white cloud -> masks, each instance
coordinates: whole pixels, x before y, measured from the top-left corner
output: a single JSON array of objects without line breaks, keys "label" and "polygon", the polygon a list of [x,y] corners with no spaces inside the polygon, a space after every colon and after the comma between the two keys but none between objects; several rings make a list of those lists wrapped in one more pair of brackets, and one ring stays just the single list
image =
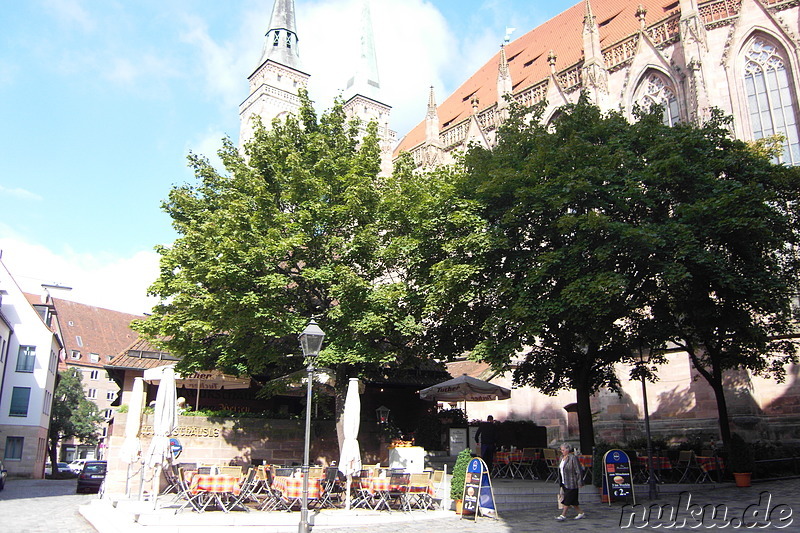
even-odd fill
[{"label": "white cloud", "polygon": [[39,245],[27,243],[6,226],[0,224],[0,249],[2,253],[2,260],[23,291],[40,295],[42,283],[55,284],[72,287],[71,291],[50,291],[53,296],[94,306],[136,314],[148,313],[156,303],[155,299],[146,295],[147,289],[158,276],[158,254],[151,251],[139,251],[128,257],[120,257],[107,254],[80,253],[67,249],[56,252]]},{"label": "white cloud", "polygon": [[19,187],[12,188],[8,188],[0,185],[0,196],[7,196],[21,200],[25,200],[42,201],[43,199],[40,195]]},{"label": "white cloud", "polygon": [[88,12],[83,6],[81,1],[77,0],[45,0],[44,4],[46,8],[53,12],[54,16],[59,22],[77,26],[85,31],[92,31],[95,27],[95,22]]}]

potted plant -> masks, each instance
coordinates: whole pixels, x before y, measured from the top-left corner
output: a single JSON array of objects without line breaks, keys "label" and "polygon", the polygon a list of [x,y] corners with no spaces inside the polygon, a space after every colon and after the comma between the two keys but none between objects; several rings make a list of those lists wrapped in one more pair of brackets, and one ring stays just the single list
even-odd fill
[{"label": "potted plant", "polygon": [[755,464],[755,459],[752,447],[738,434],[732,434],[728,453],[728,461],[738,487],[749,487],[751,483],[751,477]]},{"label": "potted plant", "polygon": [[456,504],[456,512],[460,514],[465,482],[467,468],[472,456],[470,449],[466,448],[458,454],[453,470],[450,487],[450,497]]}]

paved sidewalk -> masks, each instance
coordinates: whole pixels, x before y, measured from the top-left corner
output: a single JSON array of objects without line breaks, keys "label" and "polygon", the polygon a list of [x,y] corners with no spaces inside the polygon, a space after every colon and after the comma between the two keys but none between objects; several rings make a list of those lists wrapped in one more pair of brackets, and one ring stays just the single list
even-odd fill
[{"label": "paved sidewalk", "polygon": [[[583,488],[581,498],[587,518],[580,520],[555,521],[557,503],[532,503],[530,508],[523,511],[501,512],[498,520],[480,518],[475,522],[462,520],[451,511],[401,513],[332,510],[312,513],[313,531],[340,533],[387,533],[410,529],[420,532],[442,533],[535,532],[644,530],[649,531],[704,529],[710,528],[800,531],[800,497],[800,480],[792,479],[755,484],[749,488],[737,488],[729,484],[715,485],[698,485],[681,494],[666,494],[652,503],[640,494],[639,509],[624,509],[622,504],[601,504],[593,487]],[[196,513],[185,511],[177,515],[170,509],[151,510],[146,502],[135,502],[139,509],[121,504],[116,508],[111,508],[111,502],[98,500],[81,507],[81,512],[100,533],[198,533],[236,529],[237,533],[256,532],[265,533],[296,532],[299,513],[234,512],[227,514],[219,512]],[[716,506],[718,517],[712,516],[707,505]],[[665,511],[661,519],[657,521],[658,509]],[[670,510],[678,513],[670,518]],[[646,516],[652,505],[653,512]]]}]

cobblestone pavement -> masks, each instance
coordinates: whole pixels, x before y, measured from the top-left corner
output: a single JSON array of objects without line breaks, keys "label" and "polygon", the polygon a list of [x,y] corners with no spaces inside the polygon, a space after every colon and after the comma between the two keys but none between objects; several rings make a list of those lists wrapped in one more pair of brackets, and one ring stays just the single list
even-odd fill
[{"label": "cobblestone pavement", "polygon": [[0,533],[96,533],[95,529],[78,513],[78,506],[98,497],[94,494],[76,494],[76,479],[56,480],[7,479],[4,490],[0,492]]},{"label": "cobblestone pavement", "polygon": [[[652,503],[640,494],[638,502],[649,508],[653,503],[667,511],[663,519],[657,521],[655,513],[650,513],[650,520],[632,519],[632,513],[626,511],[623,519],[623,506],[619,504],[610,505],[600,503],[594,494],[584,494],[582,508],[587,515],[583,520],[573,520],[574,510],[570,510],[569,519],[563,522],[556,521],[557,510],[555,502],[551,505],[535,504],[530,510],[502,513],[500,519],[479,518],[476,522],[461,520],[457,517],[433,520],[411,526],[414,530],[436,533],[529,533],[639,530],[644,531],[726,529],[742,529],[746,530],[800,532],[800,480],[793,479],[756,484],[748,488],[729,487],[710,490],[706,487],[690,493],[665,495]],[[327,533],[393,533],[401,529],[396,523],[379,526],[314,528]],[[714,520],[709,509],[701,509],[708,504],[725,506],[728,515],[721,517],[722,507],[718,507],[718,518]],[[668,503],[678,508],[676,520],[669,518]],[[693,518],[691,511],[698,517],[703,516],[702,522]],[[638,517],[643,517],[643,508],[639,508]]]}]

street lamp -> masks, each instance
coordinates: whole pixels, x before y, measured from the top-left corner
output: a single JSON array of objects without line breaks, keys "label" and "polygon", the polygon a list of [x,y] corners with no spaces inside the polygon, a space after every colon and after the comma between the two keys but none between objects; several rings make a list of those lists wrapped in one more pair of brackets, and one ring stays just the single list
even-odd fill
[{"label": "street lamp", "polygon": [[376,409],[377,420],[380,425],[387,424],[389,420],[390,409],[382,405]]},{"label": "street lamp", "polygon": [[315,369],[314,365],[316,358],[319,354],[325,334],[312,318],[299,337],[303,354],[307,364],[307,384],[304,457],[302,468],[303,479],[302,486],[302,502],[299,529],[299,533],[308,533],[308,493],[310,453],[310,430],[313,376]]},{"label": "street lamp", "polygon": [[[643,370],[640,375],[642,386],[644,413],[648,462],[648,496],[651,501],[658,497],[658,492],[655,475],[654,475],[652,443],[646,385],[646,377]],[[649,364],[651,359],[652,353],[650,349],[645,349],[640,345],[638,351],[638,362],[641,366],[645,366]]]}]

